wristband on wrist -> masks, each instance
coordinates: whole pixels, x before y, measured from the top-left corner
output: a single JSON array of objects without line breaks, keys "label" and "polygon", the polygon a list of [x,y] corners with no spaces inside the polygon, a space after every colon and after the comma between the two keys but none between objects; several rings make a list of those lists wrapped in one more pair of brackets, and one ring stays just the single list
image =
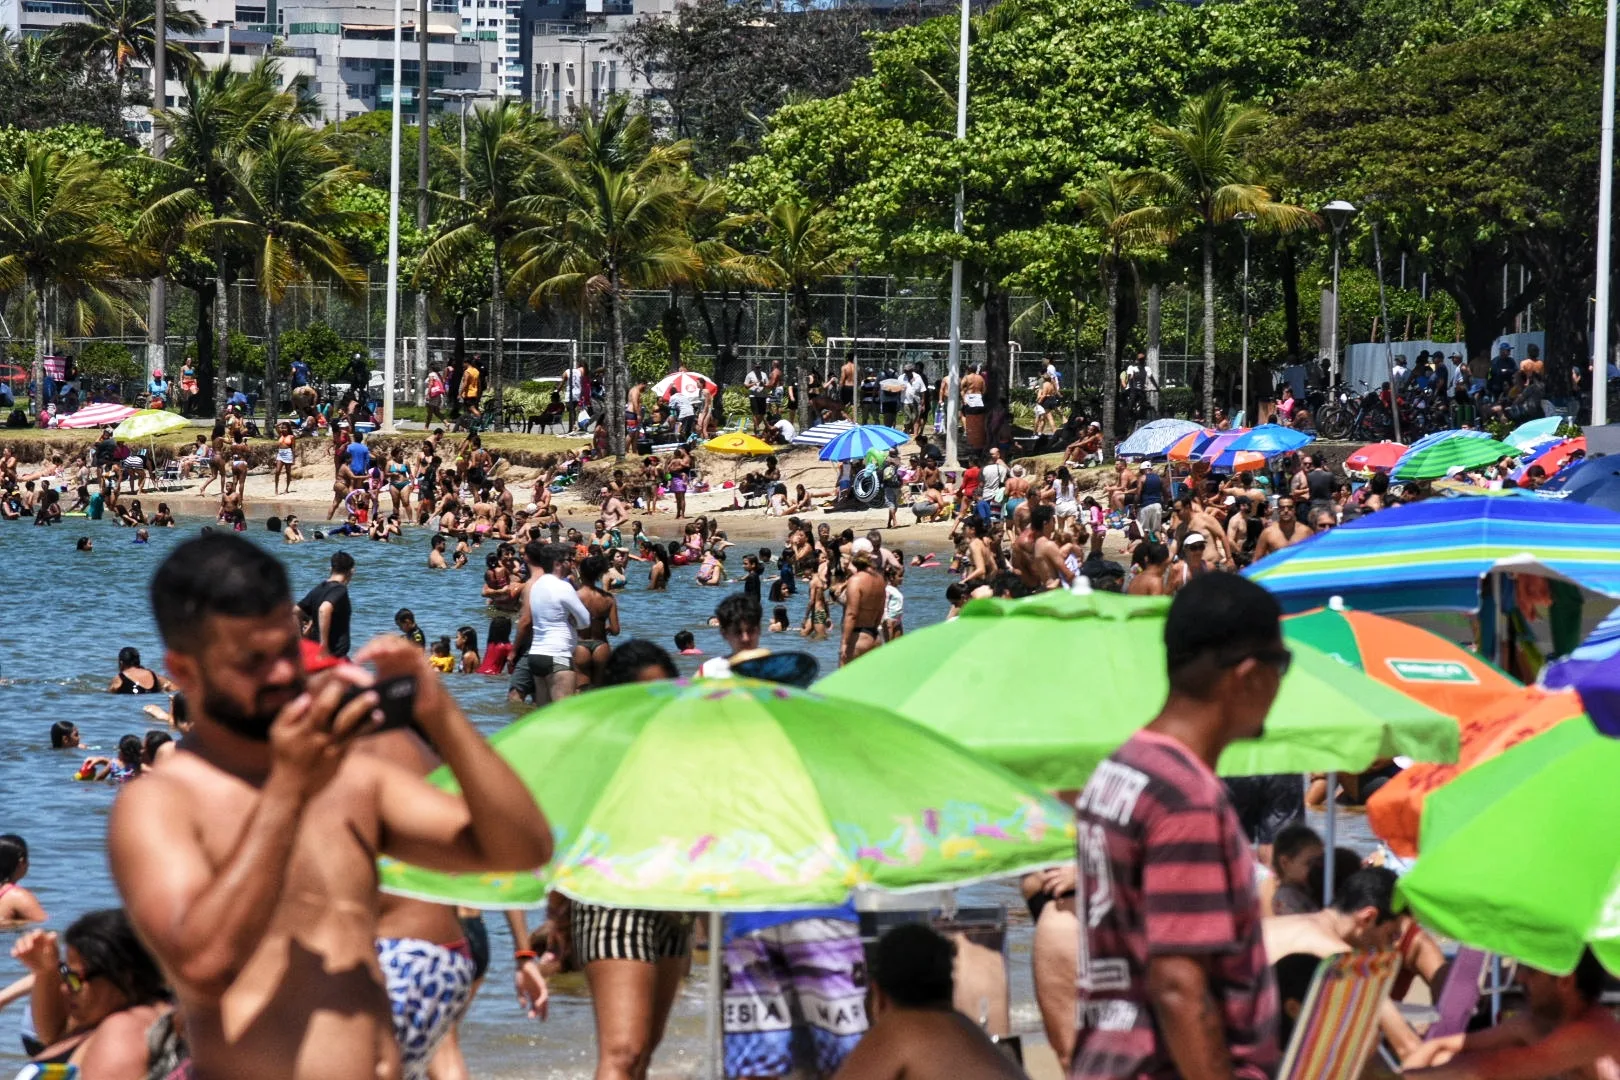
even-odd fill
[{"label": "wristband on wrist", "polygon": [[514,953],[514,958],[518,963],[527,960],[538,960],[538,955],[535,951],[529,950],[519,950]]}]

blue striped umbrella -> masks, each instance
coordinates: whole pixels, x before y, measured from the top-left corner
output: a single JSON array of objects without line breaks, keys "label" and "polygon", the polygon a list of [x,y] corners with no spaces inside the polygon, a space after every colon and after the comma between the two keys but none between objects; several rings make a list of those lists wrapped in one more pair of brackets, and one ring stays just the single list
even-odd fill
[{"label": "blue striped umbrella", "polygon": [[824,447],[841,434],[854,428],[853,422],[846,420],[840,420],[810,427],[799,433],[792,440],[793,445]]},{"label": "blue striped umbrella", "polygon": [[1373,611],[1474,611],[1480,607],[1480,579],[1494,570],[1543,568],[1593,591],[1620,599],[1620,514],[1567,501],[1528,498],[1434,499],[1372,514],[1266,557],[1244,573],[1271,590],[1288,612],[1307,610],[1338,596],[1357,609]]},{"label": "blue striped umbrella", "polygon": [[1185,435],[1201,430],[1201,426],[1189,420],[1174,418],[1162,418],[1145,424],[1119,443],[1115,451],[1117,456],[1128,457],[1158,457],[1164,454]]},{"label": "blue striped umbrella", "polygon": [[850,429],[840,434],[822,448],[818,459],[825,461],[842,461],[863,459],[871,450],[883,451],[906,444],[910,437],[905,433],[884,425],[862,425]]}]

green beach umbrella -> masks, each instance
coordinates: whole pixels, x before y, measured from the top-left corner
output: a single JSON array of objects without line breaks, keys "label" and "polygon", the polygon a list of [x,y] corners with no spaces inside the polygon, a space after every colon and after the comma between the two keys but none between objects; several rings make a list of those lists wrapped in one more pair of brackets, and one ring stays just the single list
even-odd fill
[{"label": "green beach umbrella", "polygon": [[[954,621],[908,633],[818,681],[815,690],[890,709],[966,745],[1048,790],[1079,789],[1098,763],[1155,715],[1168,693],[1162,634],[1169,598],[1055,591],[1021,600],[973,600]],[[1268,719],[1264,738],[1231,745],[1217,764],[1225,776],[1307,771],[1362,771],[1379,758],[1403,755],[1426,761],[1454,761],[1457,753],[1457,723],[1310,646],[1291,641],[1295,659]]]},{"label": "green beach umbrella", "polygon": [[[440,902],[490,908],[537,906],[549,885],[584,903],[674,911],[769,910],[842,904],[853,890],[906,891],[1012,875],[1074,859],[1072,812],[1033,786],[940,736],[890,713],[771,683],[735,679],[642,683],[587,692],[536,712],[493,735],[490,742],[523,778],[551,822],[556,839],[555,861],[541,872],[497,875],[447,875],[380,859],[383,890]],[[429,780],[456,791],[446,768]]]},{"label": "green beach umbrella", "polygon": [[1427,446],[1414,448],[1399,461],[1391,473],[1391,479],[1397,481],[1435,479],[1443,477],[1453,468],[1471,469],[1483,467],[1494,463],[1503,457],[1516,457],[1522,452],[1510,445],[1488,438],[1460,436],[1442,439]]},{"label": "green beach umbrella", "polygon": [[1611,972],[1620,973],[1620,832],[1612,827],[1620,810],[1620,741],[1604,737],[1584,716],[1564,722],[1463,773],[1429,795],[1423,806],[1419,861],[1399,882],[1399,892],[1421,923],[1464,944],[1500,953],[1552,973],[1570,973],[1588,945]]},{"label": "green beach umbrella", "polygon": [[144,409],[137,411],[118,424],[113,433],[115,439],[131,441],[150,438],[186,428],[189,424],[188,420],[177,413],[156,409]]}]

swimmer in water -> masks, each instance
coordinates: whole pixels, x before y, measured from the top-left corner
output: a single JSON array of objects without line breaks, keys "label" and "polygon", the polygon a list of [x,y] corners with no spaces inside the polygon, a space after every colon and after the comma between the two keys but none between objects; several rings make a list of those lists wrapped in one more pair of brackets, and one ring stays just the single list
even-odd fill
[{"label": "swimmer in water", "polygon": [[940,566],[937,558],[937,554],[932,552],[921,556],[914,556],[909,565],[914,568],[936,568]]},{"label": "swimmer in water", "polygon": [[0,925],[13,925],[26,922],[38,922],[46,919],[46,912],[34,894],[18,884],[29,870],[29,854],[27,844],[23,837],[15,834],[0,834]]},{"label": "swimmer in water", "polygon": [[695,646],[695,636],[689,630],[679,630],[674,636],[674,643],[679,655],[686,656],[701,656],[705,654]]},{"label": "swimmer in water", "polygon": [[131,647],[124,647],[118,654],[119,673],[108,685],[107,692],[118,694],[143,694],[173,691],[174,685],[155,672],[142,666],[139,651]]},{"label": "swimmer in water", "polygon": [[51,745],[53,749],[76,749],[81,747],[81,738],[79,730],[71,721],[59,720],[52,724],[50,731]]}]

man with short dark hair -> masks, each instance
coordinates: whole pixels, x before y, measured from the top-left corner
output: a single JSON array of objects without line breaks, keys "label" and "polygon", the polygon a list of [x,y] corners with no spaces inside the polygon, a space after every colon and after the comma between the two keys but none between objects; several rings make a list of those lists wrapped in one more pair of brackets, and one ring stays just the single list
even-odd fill
[{"label": "man with short dark hair", "polygon": [[352,579],[355,561],[349,553],[340,551],[333,553],[330,562],[331,573],[327,580],[310,590],[298,605],[310,619],[310,626],[305,636],[319,644],[327,655],[337,658],[346,658],[350,651],[350,633],[351,605],[347,586]]},{"label": "man with short dark hair", "polygon": [[[444,872],[531,873],[551,857],[551,834],[530,793],[457,707],[420,649],[394,634],[373,641],[356,656],[377,674],[347,664],[308,682],[285,568],[255,544],[221,531],[179,545],[153,575],[150,601],[166,650],[164,663],[188,701],[191,730],[162,768],[121,789],[108,825],[109,863],[132,922],[176,994],[194,1075],[201,1080],[323,1080],[330,1077],[399,1077],[400,1051],[377,953],[377,857],[381,855]],[[373,680],[414,679],[409,718],[440,753],[462,792],[453,796],[397,765],[349,750],[381,720]]]},{"label": "man with short dark hair", "polygon": [[1075,1080],[1212,1077],[1266,1080],[1277,1065],[1277,999],[1262,937],[1252,852],[1214,767],[1222,751],[1235,740],[1257,738],[1292,658],[1281,637],[1279,604],[1264,588],[1238,575],[1208,574],[1191,580],[1173,600],[1163,629],[1170,694],[1156,717],[1099,766],[1078,799],[1079,1028],[1071,1077]]},{"label": "man with short dark hair", "polygon": [[573,549],[565,545],[529,541],[523,550],[533,574],[523,589],[514,644],[515,662],[507,693],[510,701],[521,701],[532,696],[537,706],[572,695],[577,687],[573,664],[574,648],[578,641],[578,629],[590,626],[592,617],[573,586],[561,576],[573,561]]},{"label": "man with short dark hair", "polygon": [[979,1025],[953,1008],[955,943],[924,924],[904,924],[885,933],[872,948],[870,961],[872,1026],[838,1072],[838,1080],[1014,1080],[1026,1075],[992,1042]]}]

